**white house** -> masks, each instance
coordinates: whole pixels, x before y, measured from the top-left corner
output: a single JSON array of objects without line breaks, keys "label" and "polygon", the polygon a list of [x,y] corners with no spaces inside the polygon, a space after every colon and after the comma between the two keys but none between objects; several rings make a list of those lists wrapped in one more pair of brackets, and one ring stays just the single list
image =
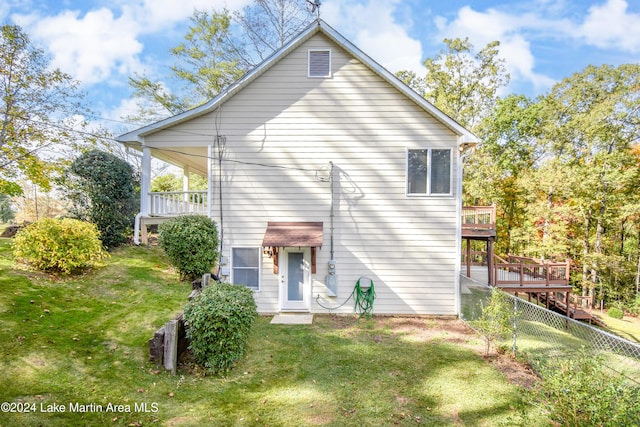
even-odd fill
[{"label": "white house", "polygon": [[[362,285],[375,284],[374,314],[415,314],[456,315],[460,312],[459,285],[461,237],[461,150],[466,144],[478,141],[474,135],[419,96],[323,21],[319,19],[268,59],[210,102],[191,110],[120,136],[117,140],[143,152],[142,197],[136,232],[164,217],[189,213],[205,213],[217,222],[221,239],[221,274],[225,280],[253,288],[259,312],[268,313],[295,311],[318,313],[334,308],[333,312],[354,312],[353,298],[345,303],[359,278]],[[209,189],[204,192],[150,193],[149,171],[152,156],[182,167],[187,172],[209,176]]]}]

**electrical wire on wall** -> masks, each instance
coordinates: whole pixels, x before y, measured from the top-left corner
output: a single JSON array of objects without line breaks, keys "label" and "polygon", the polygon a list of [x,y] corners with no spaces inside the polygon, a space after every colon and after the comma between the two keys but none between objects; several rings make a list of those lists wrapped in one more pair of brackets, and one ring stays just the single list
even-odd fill
[{"label": "electrical wire on wall", "polygon": [[[359,313],[361,318],[362,316],[370,317],[373,311],[374,305],[375,295],[374,283],[372,279],[362,276],[357,280],[353,290],[344,302],[337,306],[331,307],[323,305],[320,301],[320,295],[318,294],[316,298],[316,303],[321,307],[327,310],[332,311],[342,307],[353,297],[355,302],[354,307],[354,312]],[[369,280],[369,285],[360,282],[364,279]]]}]

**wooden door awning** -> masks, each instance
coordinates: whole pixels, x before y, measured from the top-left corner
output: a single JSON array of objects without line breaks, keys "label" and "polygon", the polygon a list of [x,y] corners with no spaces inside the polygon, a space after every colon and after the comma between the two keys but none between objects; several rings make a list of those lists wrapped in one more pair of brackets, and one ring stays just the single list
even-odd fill
[{"label": "wooden door awning", "polygon": [[267,248],[271,248],[270,255],[273,260],[273,270],[274,274],[278,274],[278,248],[283,247],[311,247],[311,270],[312,274],[316,274],[316,248],[322,247],[323,237],[323,222],[268,222],[266,231],[263,240],[262,247]]},{"label": "wooden door awning", "polygon": [[323,222],[268,222],[266,231],[263,240],[262,247],[321,247],[323,240]]}]

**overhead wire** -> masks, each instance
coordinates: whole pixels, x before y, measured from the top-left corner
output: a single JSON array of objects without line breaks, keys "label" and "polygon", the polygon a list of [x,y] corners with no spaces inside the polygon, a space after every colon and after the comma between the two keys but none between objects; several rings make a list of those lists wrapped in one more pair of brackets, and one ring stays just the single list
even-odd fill
[{"label": "overhead wire", "polygon": [[[314,169],[282,165],[246,161],[234,159],[226,159],[220,156],[213,156],[205,155],[167,148],[157,147],[152,148],[157,151],[170,152],[186,156],[204,158],[211,160],[263,167],[317,173],[319,169]],[[53,123],[47,123],[37,122],[43,125],[84,136],[106,141],[121,143],[119,140],[108,136],[80,130]],[[34,153],[47,147],[57,142],[53,141],[45,145],[33,149],[23,156]],[[9,161],[4,164],[0,165],[0,168],[3,168],[19,159],[20,157]],[[199,133],[194,135],[215,137],[220,135],[203,134]],[[36,122],[36,121],[28,119],[22,119],[31,122]]]}]

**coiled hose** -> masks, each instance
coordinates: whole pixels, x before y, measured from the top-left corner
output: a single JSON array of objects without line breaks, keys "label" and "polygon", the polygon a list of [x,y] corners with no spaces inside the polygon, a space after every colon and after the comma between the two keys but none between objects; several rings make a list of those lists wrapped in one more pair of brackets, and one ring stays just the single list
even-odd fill
[{"label": "coiled hose", "polygon": [[318,295],[315,302],[320,306],[331,311],[339,308],[345,305],[351,297],[355,297],[354,312],[359,312],[361,317],[365,316],[370,318],[374,306],[375,294],[374,283],[372,279],[367,278],[370,282],[370,286],[367,288],[362,286],[359,281],[365,277],[359,277],[352,292],[346,300],[341,304],[335,307],[329,307],[322,304],[319,300],[320,296]]}]

